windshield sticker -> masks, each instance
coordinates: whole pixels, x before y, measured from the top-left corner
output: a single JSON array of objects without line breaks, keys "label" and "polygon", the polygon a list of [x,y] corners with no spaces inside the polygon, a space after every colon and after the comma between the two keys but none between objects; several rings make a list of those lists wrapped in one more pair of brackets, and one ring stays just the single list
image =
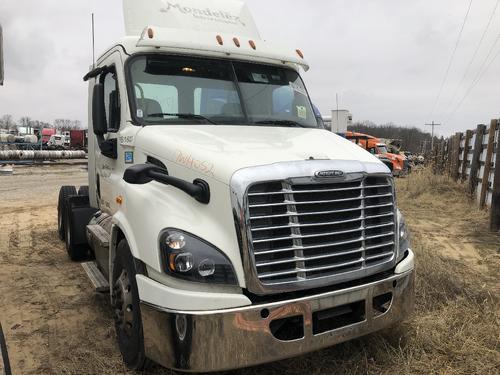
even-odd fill
[{"label": "windshield sticker", "polygon": [[267,75],[259,73],[252,73],[252,78],[255,83],[269,83],[269,79],[268,79]]},{"label": "windshield sticker", "polygon": [[137,109],[137,117],[139,118],[143,118],[144,116],[143,110],[141,109]]},{"label": "windshield sticker", "polygon": [[298,117],[299,117],[303,119],[307,119],[307,108],[304,106],[297,106],[297,113]]},{"label": "windshield sticker", "polygon": [[289,82],[290,87],[296,92],[305,96],[307,96],[307,92],[306,92],[305,88],[295,83],[291,82]]}]

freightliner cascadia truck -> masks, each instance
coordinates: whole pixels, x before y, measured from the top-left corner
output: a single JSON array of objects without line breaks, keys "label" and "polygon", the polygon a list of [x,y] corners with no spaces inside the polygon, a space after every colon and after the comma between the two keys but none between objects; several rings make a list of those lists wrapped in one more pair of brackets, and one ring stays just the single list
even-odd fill
[{"label": "freightliner cascadia truck", "polygon": [[302,51],[263,41],[244,2],[233,0],[124,1],[126,36],[106,51],[84,77],[89,86],[89,185],[78,190],[70,185],[61,188],[58,209],[59,236],[65,241],[68,254],[73,260],[96,259],[82,264],[99,292],[108,290],[115,315],[117,342],[125,363],[138,371],[152,361],[171,369],[188,372],[211,372],[245,367],[293,357],[359,337],[395,324],[412,312],[414,297],[414,255],[409,247],[407,227],[396,205],[393,177],[386,166],[365,150],[319,126],[300,72],[310,69]]}]

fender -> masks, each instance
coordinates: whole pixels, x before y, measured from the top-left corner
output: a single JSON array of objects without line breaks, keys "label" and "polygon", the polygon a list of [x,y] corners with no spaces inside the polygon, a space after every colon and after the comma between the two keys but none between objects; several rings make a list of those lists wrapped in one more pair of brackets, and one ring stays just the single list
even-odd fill
[{"label": "fender", "polygon": [[113,216],[110,236],[109,255],[109,277],[110,293],[112,294],[113,277],[114,265],[114,259],[116,255],[116,250],[118,245],[119,235],[120,231],[122,233],[130,248],[133,257],[137,259],[139,258],[138,246],[134,235],[131,227],[125,215],[120,211]]}]

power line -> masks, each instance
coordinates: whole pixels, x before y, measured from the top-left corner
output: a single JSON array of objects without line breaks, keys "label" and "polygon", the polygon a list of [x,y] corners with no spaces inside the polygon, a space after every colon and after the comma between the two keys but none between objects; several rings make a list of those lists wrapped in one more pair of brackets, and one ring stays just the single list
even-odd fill
[{"label": "power line", "polygon": [[468,64],[460,82],[457,86],[451,99],[449,103],[448,108],[449,109],[454,101],[458,93],[460,88],[465,81],[472,66],[482,45],[486,35],[489,30],[498,7],[500,3],[500,0],[497,0],[495,5],[491,13],[487,24],[484,30],[477,46],[475,50],[471,59]]},{"label": "power line", "polygon": [[447,117],[447,121],[458,111],[468,96],[477,85],[481,79],[482,79],[489,68],[496,59],[500,53],[500,49],[496,54],[488,63],[489,58],[493,53],[497,45],[500,40],[500,32],[496,38],[489,51],[486,57],[481,64],[479,69],[475,77],[471,82],[470,86],[467,89],[465,94],[455,108]]},{"label": "power line", "polygon": [[436,99],[430,116],[433,116],[440,100],[445,85],[448,79],[449,73],[453,64],[454,59],[459,45],[462,37],[463,31],[465,27],[471,8],[473,0],[470,0],[469,5],[462,24],[456,43],[447,68]]},{"label": "power line", "polygon": [[[482,79],[493,63],[497,58],[500,54],[500,49],[499,49],[492,59],[489,62],[484,68],[485,69],[480,70],[476,76],[476,77],[472,82],[465,94],[454,110],[447,118],[448,119],[449,119],[458,112],[463,103],[464,103],[466,99],[472,91]],[[497,40],[497,41],[500,40],[500,34]],[[486,58],[485,63],[485,65],[487,60]],[[490,54],[486,57],[488,58]]]}]

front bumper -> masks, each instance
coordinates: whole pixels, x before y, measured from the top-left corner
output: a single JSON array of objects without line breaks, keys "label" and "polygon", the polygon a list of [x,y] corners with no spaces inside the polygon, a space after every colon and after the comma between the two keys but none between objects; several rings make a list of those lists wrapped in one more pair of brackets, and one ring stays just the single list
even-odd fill
[{"label": "front bumper", "polygon": [[[376,282],[341,290],[293,300],[234,309],[200,312],[171,311],[142,303],[141,306],[146,354],[151,359],[168,368],[189,372],[210,372],[227,370],[251,366],[293,357],[330,346],[368,334],[390,326],[406,317],[413,311],[414,299],[414,269]],[[300,337],[284,338],[275,329],[284,322],[287,331],[299,333]],[[288,327],[286,322],[296,324]]]}]

